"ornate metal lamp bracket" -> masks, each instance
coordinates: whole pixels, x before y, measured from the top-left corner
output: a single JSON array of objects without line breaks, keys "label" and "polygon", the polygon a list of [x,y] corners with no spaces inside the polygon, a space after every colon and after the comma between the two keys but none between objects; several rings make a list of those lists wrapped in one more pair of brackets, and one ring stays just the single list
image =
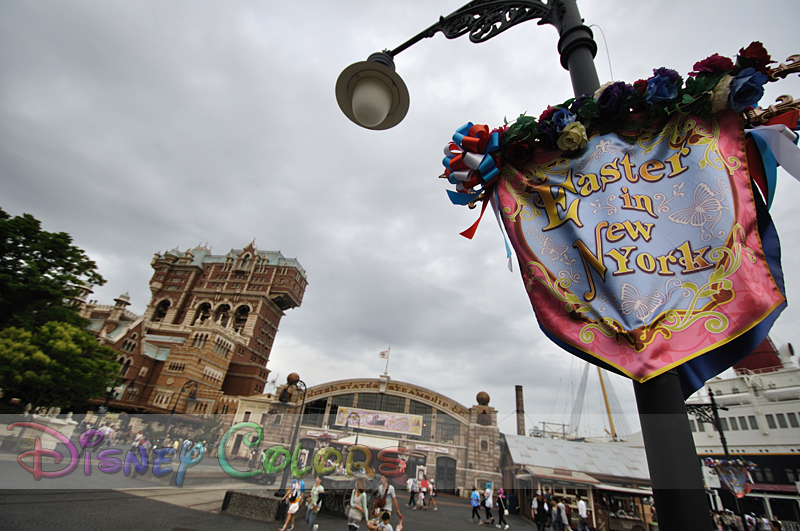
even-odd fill
[{"label": "ornate metal lamp bracket", "polygon": [[692,414],[697,420],[697,421],[714,425],[715,421],[714,420],[713,409],[711,404],[687,404],[686,406],[687,412]]},{"label": "ornate metal lamp bracket", "polygon": [[432,37],[440,31],[450,40],[468,33],[471,43],[482,43],[498,35],[513,26],[532,19],[540,19],[539,24],[550,24],[556,26],[559,31],[564,9],[560,0],[551,0],[548,4],[538,0],[474,0],[447,16],[440,17],[439,21],[414,37],[387,53],[393,57],[423,39]]}]

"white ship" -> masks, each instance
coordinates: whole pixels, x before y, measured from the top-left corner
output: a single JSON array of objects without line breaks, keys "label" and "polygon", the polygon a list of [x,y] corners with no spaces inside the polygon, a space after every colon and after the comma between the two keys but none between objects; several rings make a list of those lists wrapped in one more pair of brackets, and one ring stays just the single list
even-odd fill
[{"label": "white ship", "polygon": [[[732,370],[708,381],[705,388],[694,395],[687,401],[687,405],[710,404],[709,391],[713,392],[719,415],[721,428],[727,442],[730,458],[752,461],[759,467],[751,473],[753,482],[750,493],[739,501],[744,512],[767,516],[786,522],[800,522],[800,497],[797,492],[800,481],[800,372],[792,346],[788,344],[777,349],[768,337],[755,352],[735,365]],[[690,411],[690,422],[698,455],[703,458],[725,459],[720,436],[712,424],[700,422]],[[735,511],[734,496],[728,491],[721,488],[711,469],[705,469],[707,484],[718,497],[715,502]]]}]

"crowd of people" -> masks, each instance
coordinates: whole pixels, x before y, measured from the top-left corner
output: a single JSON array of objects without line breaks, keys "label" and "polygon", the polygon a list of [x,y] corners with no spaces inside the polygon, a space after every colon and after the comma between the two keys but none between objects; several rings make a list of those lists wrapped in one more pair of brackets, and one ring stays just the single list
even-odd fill
[{"label": "crowd of people", "polygon": [[[571,507],[566,503],[563,497],[553,496],[548,489],[544,493],[539,490],[532,502],[531,507],[531,517],[537,527],[538,531],[544,531],[552,529],[554,531],[562,531],[570,529],[571,513]],[[578,531],[588,531],[588,509],[585,501],[578,494],[577,498],[578,518]]]},{"label": "crowd of people", "polygon": [[[100,448],[109,448],[113,446],[126,446],[130,443],[130,448],[134,450],[142,448],[148,456],[154,449],[168,448],[173,451],[169,453],[177,453],[179,448],[188,442],[193,446],[192,453],[192,459],[200,453],[205,453],[210,449],[206,441],[195,442],[180,437],[172,438],[168,435],[154,440],[148,431],[142,430],[135,432],[129,427],[123,429],[107,421],[97,429],[103,435],[103,439],[100,443]],[[74,433],[76,437],[92,426],[83,422]]]},{"label": "crowd of people", "polygon": [[[744,528],[741,517],[733,513],[733,511],[728,509],[724,510],[712,510],[711,513],[715,531],[744,531]],[[749,531],[783,531],[783,527],[778,520],[772,520],[771,522],[765,513],[760,518],[754,513],[744,514],[745,521]]]},{"label": "crowd of people", "polygon": [[[507,529],[510,527],[505,518],[509,513],[507,497],[502,487],[498,489],[496,498],[495,499],[492,483],[487,483],[484,492],[479,492],[474,486],[470,498],[470,502],[472,509],[472,514],[469,521],[474,523],[476,520],[479,525],[487,524],[494,525],[498,528]],[[495,519],[492,513],[492,509],[497,507],[498,517],[498,521],[495,525]],[[485,521],[481,519],[480,510],[482,506],[485,513]]]},{"label": "crowd of people", "polygon": [[413,510],[421,509],[428,510],[428,505],[432,505],[434,512],[438,510],[435,500],[436,495],[434,479],[428,480],[427,475],[423,475],[420,481],[413,477],[408,477],[406,485],[410,495],[409,502],[405,505]]}]

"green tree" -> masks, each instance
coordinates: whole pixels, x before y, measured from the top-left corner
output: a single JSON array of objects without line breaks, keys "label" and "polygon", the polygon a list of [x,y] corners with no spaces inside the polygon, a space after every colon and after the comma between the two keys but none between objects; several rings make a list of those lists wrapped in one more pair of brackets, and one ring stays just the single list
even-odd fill
[{"label": "green tree", "polygon": [[60,407],[64,410],[83,410],[90,399],[105,396],[107,386],[117,384],[119,376],[119,365],[115,362],[116,351],[106,346],[101,346],[89,332],[66,322],[48,322],[34,331],[13,327],[0,330],[0,385],[4,390],[6,397],[18,397],[25,403],[30,403],[35,407]]},{"label": "green tree", "polygon": [[77,294],[77,287],[83,284],[103,285],[106,281],[96,272],[97,265],[87,257],[83,250],[73,245],[71,236],[65,232],[53,233],[42,231],[40,222],[28,214],[12,217],[0,208],[0,330],[13,325],[33,331],[50,321],[63,321],[84,328],[87,324],[70,305],[70,299]]}]

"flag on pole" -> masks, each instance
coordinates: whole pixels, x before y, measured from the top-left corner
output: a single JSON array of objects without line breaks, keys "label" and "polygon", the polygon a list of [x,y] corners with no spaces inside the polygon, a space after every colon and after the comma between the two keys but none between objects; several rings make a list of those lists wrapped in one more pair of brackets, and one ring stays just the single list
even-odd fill
[{"label": "flag on pole", "polygon": [[384,350],[386,351],[381,351],[379,354],[380,359],[389,359],[389,350]]}]

